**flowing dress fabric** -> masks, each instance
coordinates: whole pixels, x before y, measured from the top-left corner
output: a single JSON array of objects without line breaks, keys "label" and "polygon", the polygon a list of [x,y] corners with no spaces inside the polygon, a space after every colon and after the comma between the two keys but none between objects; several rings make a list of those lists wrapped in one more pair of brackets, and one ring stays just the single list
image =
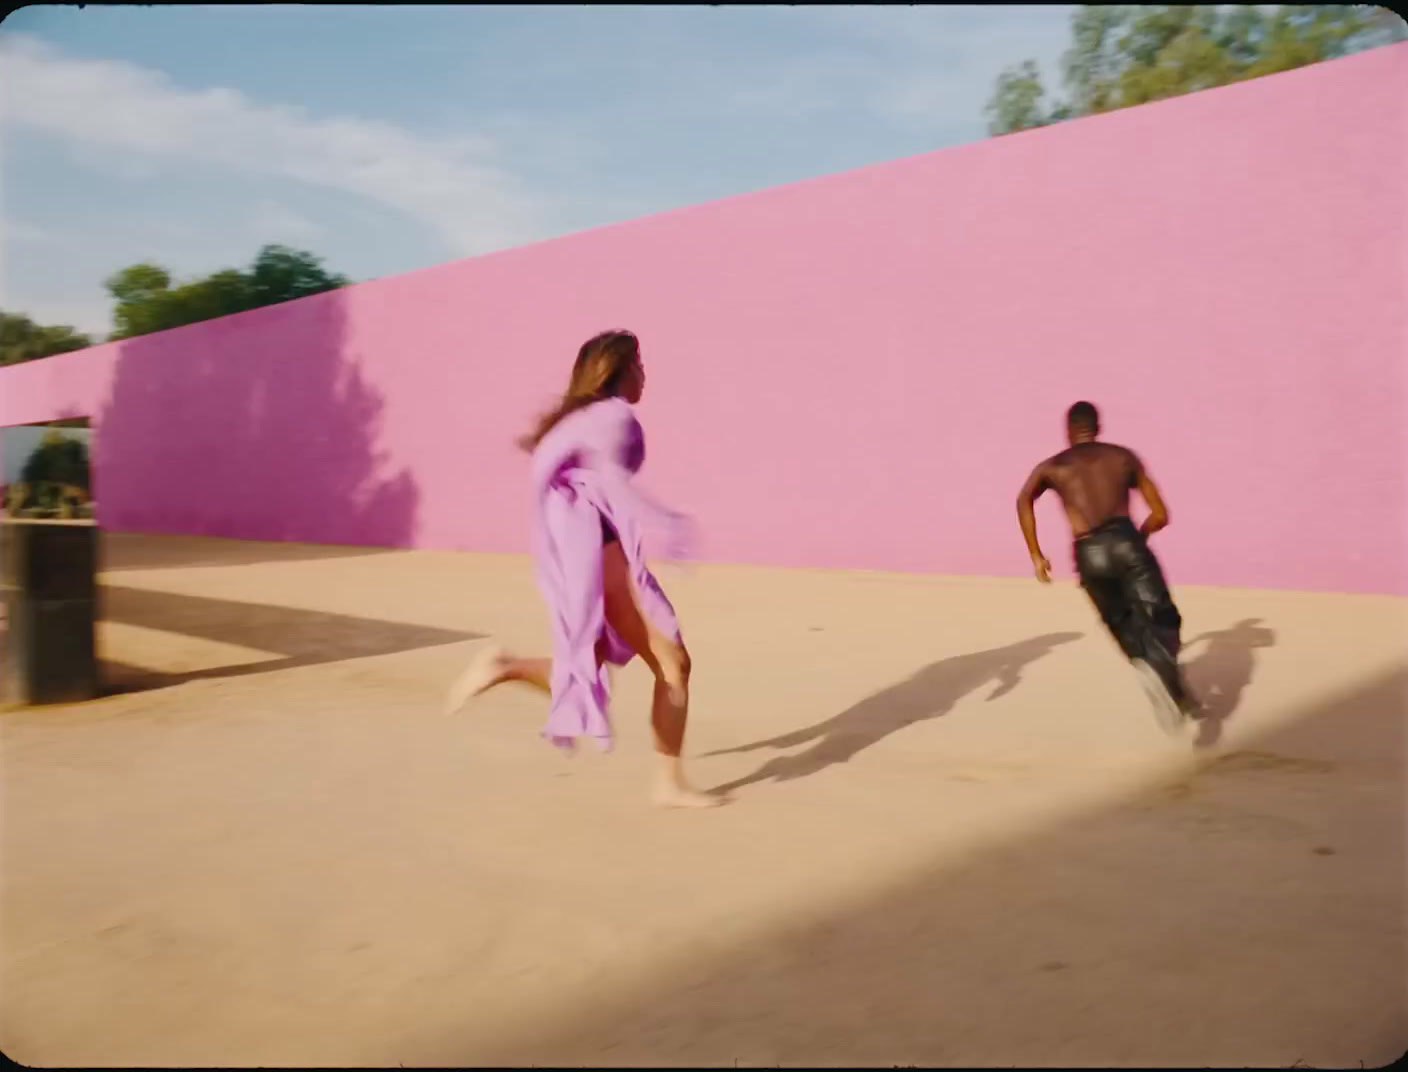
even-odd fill
[{"label": "flowing dress fabric", "polygon": [[674,610],[646,563],[643,547],[644,528],[677,523],[679,516],[653,502],[633,486],[631,479],[644,462],[644,434],[628,403],[616,398],[590,404],[560,421],[536,447],[532,460],[535,507],[534,546],[538,583],[549,609],[553,649],[550,714],[543,735],[556,746],[571,750],[579,737],[591,737],[604,752],[613,746],[613,733],[609,712],[611,683],[605,665],[598,665],[596,653],[600,641],[606,661],[624,667],[637,653],[606,623],[604,607],[602,519],[616,531],[646,620],[661,634],[680,642],[680,631]]}]

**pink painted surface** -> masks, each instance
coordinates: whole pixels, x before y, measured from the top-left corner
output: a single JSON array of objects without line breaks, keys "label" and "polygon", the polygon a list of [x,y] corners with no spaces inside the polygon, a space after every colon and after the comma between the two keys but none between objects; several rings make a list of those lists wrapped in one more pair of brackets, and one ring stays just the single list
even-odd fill
[{"label": "pink painted surface", "polygon": [[[1064,407],[1083,396],[1102,407],[1108,437],[1138,449],[1166,491],[1174,523],[1156,542],[1173,582],[1408,594],[1408,47],[1402,45],[1238,86],[755,194],[346,289],[340,292],[0,372],[0,425],[86,413],[94,418],[101,521],[114,529],[497,551],[527,549],[527,465],[511,441],[563,385],[577,344],[600,328],[627,326],[642,336],[651,381],[641,411],[651,449],[643,480],[700,520],[706,559],[783,565],[1006,575],[1028,572],[1012,501],[1031,464],[1061,446]],[[1069,576],[1066,529],[1053,502],[1039,510],[1047,552]]]}]

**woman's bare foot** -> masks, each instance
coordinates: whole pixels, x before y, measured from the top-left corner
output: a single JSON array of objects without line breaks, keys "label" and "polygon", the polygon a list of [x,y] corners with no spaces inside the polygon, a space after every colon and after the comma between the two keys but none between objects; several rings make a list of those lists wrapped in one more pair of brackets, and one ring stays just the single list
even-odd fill
[{"label": "woman's bare foot", "polygon": [[654,805],[661,807],[684,808],[710,808],[720,806],[731,802],[731,798],[726,795],[699,791],[674,786],[657,787],[652,798]]},{"label": "woman's bare foot", "polygon": [[448,695],[445,709],[447,714],[454,714],[472,699],[505,680],[510,658],[498,644],[492,644],[480,653],[455,682]]},{"label": "woman's bare foot", "polygon": [[730,798],[725,794],[701,792],[690,787],[683,776],[681,760],[676,756],[661,755],[656,756],[658,765],[652,797],[655,806],[683,808],[705,808],[716,807],[730,802]]}]

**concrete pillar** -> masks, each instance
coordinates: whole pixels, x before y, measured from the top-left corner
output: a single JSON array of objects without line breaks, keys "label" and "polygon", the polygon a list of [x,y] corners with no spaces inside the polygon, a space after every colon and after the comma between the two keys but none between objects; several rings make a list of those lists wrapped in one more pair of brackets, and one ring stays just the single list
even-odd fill
[{"label": "concrete pillar", "polygon": [[0,626],[0,707],[78,702],[94,698],[99,690],[95,641],[97,548],[99,529],[93,521],[0,518],[0,602],[4,619]]}]

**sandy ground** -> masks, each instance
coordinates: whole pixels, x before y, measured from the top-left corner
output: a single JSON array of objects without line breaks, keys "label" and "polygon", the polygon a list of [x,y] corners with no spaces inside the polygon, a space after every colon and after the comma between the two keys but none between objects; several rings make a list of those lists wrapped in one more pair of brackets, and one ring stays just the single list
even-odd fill
[{"label": "sandy ground", "polygon": [[618,679],[618,753],[562,757],[538,738],[545,705],[534,693],[504,689],[453,719],[438,710],[443,691],[486,634],[541,648],[546,632],[525,559],[109,536],[100,642],[116,694],[91,703],[0,715],[0,1050],[27,1065],[680,1065],[1377,1066],[1408,1050],[1408,914],[1404,786],[1408,600],[1181,588],[1191,675],[1217,716],[1200,742],[1168,742],[1079,592],[1070,585],[715,567],[663,571],[696,660],[695,715],[687,748],[701,784],[737,786],[735,804],[709,813],[660,812],[647,807],[647,675],[633,666]]}]

